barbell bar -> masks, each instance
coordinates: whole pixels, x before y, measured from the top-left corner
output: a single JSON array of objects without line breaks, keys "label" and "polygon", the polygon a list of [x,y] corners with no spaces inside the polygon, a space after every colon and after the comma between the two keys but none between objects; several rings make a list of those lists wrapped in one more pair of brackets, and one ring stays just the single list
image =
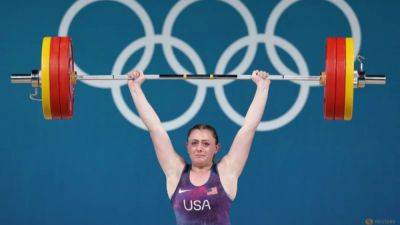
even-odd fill
[{"label": "barbell bar", "polygon": [[[74,65],[72,41],[70,37],[47,37],[42,39],[41,70],[33,70],[28,74],[12,74],[10,78],[12,83],[17,84],[31,84],[35,89],[35,93],[30,95],[30,99],[42,101],[42,106],[44,118],[48,120],[57,119],[71,119],[73,114],[74,102],[74,94],[75,86],[78,80],[94,80],[105,81],[126,80],[130,79],[127,74],[117,75],[78,75],[74,69]],[[354,43],[352,38],[338,37],[329,37],[326,42],[325,71],[318,75],[301,76],[293,75],[269,75],[269,80],[286,80],[302,82],[324,86],[324,118],[328,120],[351,120],[352,116],[354,97],[354,88],[362,88],[368,85],[381,85],[386,84],[386,75],[367,75],[364,70],[364,62],[361,56],[357,57],[360,63],[360,68],[354,71]],[[148,74],[144,76],[150,80],[175,80],[198,79],[219,80],[223,79],[244,80],[252,79],[250,74]],[[37,88],[41,88],[41,97],[38,98]]]}]

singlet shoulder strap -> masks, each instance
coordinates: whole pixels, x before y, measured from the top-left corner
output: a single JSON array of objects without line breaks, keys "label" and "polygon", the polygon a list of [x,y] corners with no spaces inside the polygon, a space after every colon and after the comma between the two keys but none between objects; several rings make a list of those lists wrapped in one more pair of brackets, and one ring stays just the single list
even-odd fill
[{"label": "singlet shoulder strap", "polygon": [[185,185],[187,181],[187,179],[191,165],[187,163],[185,163],[185,165],[183,169],[179,178],[179,180],[174,192],[172,195],[170,200],[173,201],[174,198],[178,189],[183,185]]},{"label": "singlet shoulder strap", "polygon": [[213,162],[212,171],[219,175],[219,172],[217,167],[220,161],[218,161],[214,163]]},{"label": "singlet shoulder strap", "polygon": [[218,168],[219,161],[213,164],[213,171],[215,175],[214,176],[214,182],[220,183],[219,184],[220,186],[229,202],[232,202],[233,201],[228,195],[223,185],[222,184],[221,178],[219,173]]},{"label": "singlet shoulder strap", "polygon": [[217,167],[217,163],[213,163],[212,168],[212,172],[218,173]]}]

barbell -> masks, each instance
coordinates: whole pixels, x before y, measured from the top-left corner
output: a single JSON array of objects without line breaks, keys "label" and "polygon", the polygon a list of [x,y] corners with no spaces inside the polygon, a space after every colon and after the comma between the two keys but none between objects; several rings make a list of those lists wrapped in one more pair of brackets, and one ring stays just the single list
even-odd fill
[{"label": "barbell", "polygon": [[[30,99],[42,101],[42,106],[44,118],[48,120],[57,119],[68,119],[72,118],[75,98],[74,94],[75,86],[78,80],[129,80],[128,75],[78,75],[74,69],[74,62],[72,42],[70,37],[43,37],[42,43],[41,60],[41,70],[34,70],[29,74],[12,74],[10,78],[12,83],[30,83],[35,89],[34,94],[30,94]],[[354,40],[350,37],[328,37],[326,41],[325,67],[325,71],[318,75],[301,76],[291,75],[269,75],[269,80],[295,80],[301,82],[312,82],[324,87],[323,113],[326,120],[351,120],[353,112],[354,92],[354,88],[362,88],[370,84],[386,84],[386,75],[367,75],[364,70],[362,57],[358,56],[360,64],[358,71],[354,69],[355,56],[354,53]],[[227,79],[246,80],[251,79],[251,75],[223,74],[150,74],[145,75],[146,79]],[[41,97],[38,99],[38,88],[41,88]]]}]

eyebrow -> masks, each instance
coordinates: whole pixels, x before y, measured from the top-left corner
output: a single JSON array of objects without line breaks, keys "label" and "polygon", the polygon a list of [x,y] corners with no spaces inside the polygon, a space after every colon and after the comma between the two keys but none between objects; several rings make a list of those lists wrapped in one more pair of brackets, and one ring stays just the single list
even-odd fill
[{"label": "eyebrow", "polygon": [[208,139],[199,140],[197,139],[189,139],[189,141],[211,141]]}]

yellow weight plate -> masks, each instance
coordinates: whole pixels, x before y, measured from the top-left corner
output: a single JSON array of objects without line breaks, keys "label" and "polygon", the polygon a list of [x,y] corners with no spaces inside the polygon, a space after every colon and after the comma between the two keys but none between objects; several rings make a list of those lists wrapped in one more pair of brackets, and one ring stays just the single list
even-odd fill
[{"label": "yellow weight plate", "polygon": [[41,67],[41,76],[42,98],[42,106],[44,117],[45,119],[50,120],[52,119],[51,111],[50,94],[50,81],[49,77],[50,67],[50,53],[51,41],[51,37],[44,37],[42,43]]},{"label": "yellow weight plate", "polygon": [[351,120],[352,118],[353,107],[354,95],[354,89],[353,85],[354,77],[354,43],[353,38],[346,38],[346,76],[345,97],[345,105],[344,120]]}]

